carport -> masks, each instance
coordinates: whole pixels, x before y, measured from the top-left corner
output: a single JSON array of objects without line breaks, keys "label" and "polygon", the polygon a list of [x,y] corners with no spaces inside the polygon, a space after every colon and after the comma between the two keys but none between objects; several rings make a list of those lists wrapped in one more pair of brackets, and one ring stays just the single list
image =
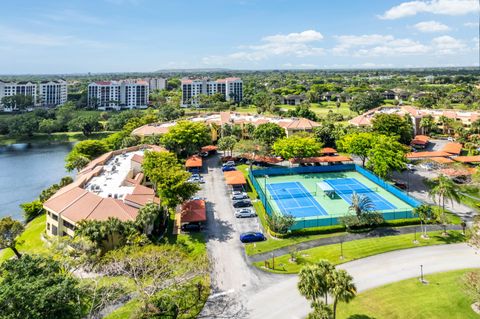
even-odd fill
[{"label": "carport", "polygon": [[200,156],[194,155],[187,159],[185,165],[187,169],[189,171],[197,169],[197,170],[202,168],[203,162],[202,158]]},{"label": "carport", "polygon": [[244,190],[247,183],[246,179],[241,171],[227,171],[223,173],[226,181],[226,184],[232,188],[234,190]]}]

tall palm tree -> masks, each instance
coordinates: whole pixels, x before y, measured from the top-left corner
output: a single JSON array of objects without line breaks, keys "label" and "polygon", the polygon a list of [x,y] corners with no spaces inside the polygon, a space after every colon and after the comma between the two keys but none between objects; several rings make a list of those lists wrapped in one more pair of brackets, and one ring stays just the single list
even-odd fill
[{"label": "tall palm tree", "polygon": [[297,286],[301,294],[314,303],[320,303],[323,297],[326,305],[328,302],[328,294],[332,279],[332,274],[334,270],[334,266],[327,261],[322,260],[318,263],[313,265],[308,265],[302,268],[299,274],[299,281]]},{"label": "tall palm tree", "polygon": [[427,238],[428,236],[426,229],[426,223],[427,219],[431,217],[432,213],[432,210],[430,206],[425,204],[423,204],[413,209],[413,213],[419,217],[421,225],[421,229],[422,235],[420,235],[424,238]]},{"label": "tall palm tree", "polygon": [[338,302],[343,302],[348,303],[355,297],[357,290],[353,280],[352,276],[348,274],[345,270],[340,269],[335,271],[333,276],[332,287],[330,293],[334,299],[333,304],[333,319],[337,318],[336,317],[336,311]]},{"label": "tall palm tree", "polygon": [[435,127],[436,126],[435,123],[434,118],[430,115],[423,117],[420,122],[420,126],[423,130],[424,134],[428,135]]},{"label": "tall palm tree", "polygon": [[442,174],[436,180],[436,184],[429,192],[429,194],[432,198],[434,202],[441,206],[441,218],[444,229],[444,233],[446,233],[445,202],[448,199],[453,205],[454,201],[458,203],[460,201],[460,197],[458,193],[458,188],[456,184],[452,180],[446,176]]},{"label": "tall palm tree", "polygon": [[374,210],[375,207],[373,203],[369,197],[367,196],[360,195],[355,192],[353,192],[351,199],[351,204],[349,207],[349,211],[352,211],[359,217],[363,214],[368,212]]},{"label": "tall palm tree", "polygon": [[148,231],[151,226],[153,226],[154,221],[159,217],[162,211],[159,205],[155,203],[150,202],[145,205],[139,209],[138,214],[135,220],[135,225],[146,235],[148,235]]},{"label": "tall palm tree", "polygon": [[115,235],[121,235],[124,228],[123,224],[118,218],[110,217],[103,223],[104,228],[104,232],[106,236],[107,242],[109,242],[111,246],[109,247],[114,248],[115,248]]}]

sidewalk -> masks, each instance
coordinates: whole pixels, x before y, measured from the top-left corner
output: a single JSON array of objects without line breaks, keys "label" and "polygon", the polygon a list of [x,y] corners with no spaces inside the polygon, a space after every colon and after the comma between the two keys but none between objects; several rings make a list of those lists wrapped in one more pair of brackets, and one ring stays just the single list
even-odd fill
[{"label": "sidewalk", "polygon": [[[279,256],[287,254],[293,249],[300,251],[316,247],[334,244],[362,239],[407,234],[412,234],[416,231],[419,237],[420,235],[420,225],[416,225],[412,226],[408,226],[395,228],[387,227],[378,228],[366,233],[351,233],[344,235],[317,239],[281,248],[264,253],[253,255],[248,257],[250,263],[254,262],[263,261],[272,258],[272,252],[275,256]],[[442,225],[427,225],[427,231],[436,231],[443,230]],[[461,225],[448,225],[446,230],[462,230]]]}]

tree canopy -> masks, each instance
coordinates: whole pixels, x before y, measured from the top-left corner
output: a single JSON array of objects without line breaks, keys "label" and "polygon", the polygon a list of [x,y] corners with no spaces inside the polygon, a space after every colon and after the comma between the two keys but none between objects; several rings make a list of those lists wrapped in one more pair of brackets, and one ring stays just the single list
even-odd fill
[{"label": "tree canopy", "polygon": [[382,95],[376,92],[369,92],[367,93],[363,93],[356,95],[350,103],[350,109],[355,112],[360,113],[370,110],[379,106],[383,103],[383,99]]},{"label": "tree canopy", "polygon": [[291,136],[280,139],[275,142],[273,146],[274,153],[278,156],[280,156],[285,159],[300,158],[311,157],[319,155],[320,151],[322,147],[322,144],[316,141],[314,137],[300,134],[296,134]]},{"label": "tree canopy", "polygon": [[285,131],[282,127],[275,123],[263,123],[258,126],[255,130],[253,136],[258,141],[262,142],[269,147],[271,147],[275,141],[286,136]]},{"label": "tree canopy", "polygon": [[164,134],[161,140],[163,145],[169,150],[173,151],[177,154],[190,155],[198,152],[201,147],[211,143],[211,135],[209,129],[202,123],[187,121],[180,121],[169,129],[168,133]]},{"label": "tree canopy", "polygon": [[374,116],[372,123],[372,127],[373,131],[384,135],[397,137],[399,141],[404,144],[408,144],[411,142],[413,135],[413,125],[411,121],[409,116],[404,117],[394,114],[381,113]]}]

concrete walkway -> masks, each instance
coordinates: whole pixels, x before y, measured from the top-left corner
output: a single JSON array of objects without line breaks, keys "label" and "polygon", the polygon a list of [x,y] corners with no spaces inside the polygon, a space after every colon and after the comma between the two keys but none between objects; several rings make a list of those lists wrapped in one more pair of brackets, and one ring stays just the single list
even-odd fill
[{"label": "concrete walkway", "polygon": [[[447,245],[423,247],[391,252],[353,261],[337,266],[346,270],[353,276],[359,292],[402,280],[420,276],[420,265],[423,265],[424,274],[428,274],[453,270],[480,267],[480,256],[477,251],[465,244],[453,244]],[[297,284],[298,279],[296,275],[278,275],[275,284],[267,286],[264,290],[249,296],[247,307],[248,311],[248,318],[277,319],[287,319],[304,318],[310,310],[308,302],[298,293]]]},{"label": "concrete walkway", "polygon": [[[293,249],[300,251],[316,247],[334,244],[338,244],[341,242],[345,242],[362,239],[370,238],[374,238],[406,234],[412,234],[416,231],[419,237],[421,234],[420,225],[409,226],[394,228],[390,227],[378,228],[366,233],[351,233],[344,235],[321,238],[281,248],[264,253],[253,255],[248,257],[250,262],[254,262],[263,261],[272,258],[272,252],[275,256],[279,256],[287,254]],[[427,231],[436,231],[443,230],[442,225],[427,225]],[[448,225],[447,230],[460,230],[463,228],[459,225]],[[267,239],[271,241],[276,239]]]}]

